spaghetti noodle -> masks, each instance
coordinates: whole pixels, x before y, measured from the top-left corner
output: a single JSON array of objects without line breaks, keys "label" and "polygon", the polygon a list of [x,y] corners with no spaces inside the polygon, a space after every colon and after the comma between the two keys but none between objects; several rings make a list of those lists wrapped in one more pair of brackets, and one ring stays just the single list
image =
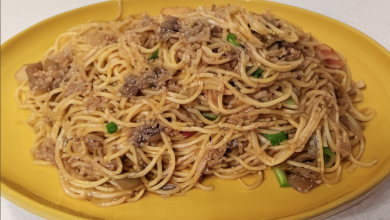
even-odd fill
[{"label": "spaghetti noodle", "polygon": [[[258,187],[263,182],[263,170],[282,165],[289,184],[301,192],[306,192],[320,184],[336,184],[340,180],[342,160],[352,161],[347,171],[352,172],[357,166],[370,167],[378,161],[360,162],[365,146],[359,122],[370,121],[377,113],[369,107],[360,111],[352,104],[363,99],[360,89],[365,81],[354,82],[344,57],[328,46],[318,41],[298,27],[283,19],[274,16],[268,11],[262,14],[247,11],[240,6],[214,6],[210,9],[206,7],[191,9],[187,7],[164,8],[158,17],[150,17],[146,14],[121,18],[120,10],[115,20],[104,22],[92,22],[74,27],[59,36],[40,62],[24,66],[14,77],[21,83],[15,92],[15,100],[19,107],[32,110],[27,122],[37,134],[32,151],[36,164],[53,165],[58,169],[62,188],[72,198],[89,200],[102,207],[137,201],[148,191],[165,196],[182,194],[195,187],[212,191],[212,186],[201,185],[205,175],[213,175],[222,179],[237,179],[248,190]],[[240,178],[254,173],[258,178],[253,185],[246,185]],[[332,179],[326,178],[327,173],[336,173]]]}]

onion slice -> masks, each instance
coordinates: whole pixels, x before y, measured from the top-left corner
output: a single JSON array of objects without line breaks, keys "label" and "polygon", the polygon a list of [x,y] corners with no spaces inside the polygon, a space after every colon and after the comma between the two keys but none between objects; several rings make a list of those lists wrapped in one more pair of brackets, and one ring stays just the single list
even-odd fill
[{"label": "onion slice", "polygon": [[358,121],[350,115],[348,114],[347,114],[341,118],[340,121],[343,124],[350,130],[360,139],[360,138],[362,134],[362,130]]},{"label": "onion slice", "polygon": [[20,83],[26,80],[28,80],[27,73],[26,74],[26,69],[29,64],[26,64],[22,66],[19,70],[15,72],[15,76],[14,74],[16,80]]},{"label": "onion slice", "polygon": [[364,88],[366,85],[364,79],[362,79],[358,80],[356,83],[355,81],[355,86],[360,89]]},{"label": "onion slice", "polygon": [[178,15],[187,14],[191,12],[192,11],[190,7],[186,6],[188,7],[182,6],[183,7],[177,6],[175,7],[167,7],[162,9],[160,13],[162,14],[160,15]]}]

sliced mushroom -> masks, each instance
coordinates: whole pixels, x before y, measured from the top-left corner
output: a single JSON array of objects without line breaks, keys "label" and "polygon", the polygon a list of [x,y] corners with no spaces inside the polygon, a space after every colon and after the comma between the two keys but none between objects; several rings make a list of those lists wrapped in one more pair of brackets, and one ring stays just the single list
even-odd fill
[{"label": "sliced mushroom", "polygon": [[308,192],[319,185],[319,183],[318,183],[312,179],[306,178],[303,177],[295,174],[291,174],[287,176],[288,180],[288,181],[293,188],[299,192],[304,193]]},{"label": "sliced mushroom", "polygon": [[289,172],[296,175],[299,175],[305,178],[309,179],[316,180],[320,179],[317,172],[311,171],[311,170],[299,167],[295,167],[294,169],[287,171]]},{"label": "sliced mushroom", "polygon": [[126,178],[122,179],[112,180],[109,182],[116,186],[122,188],[123,190],[130,189],[134,188],[142,184],[141,178]]},{"label": "sliced mushroom", "polygon": [[300,154],[293,159],[293,161],[300,162],[300,163],[303,162],[312,160],[316,159],[314,158],[316,157],[311,154],[307,153],[302,153]]}]

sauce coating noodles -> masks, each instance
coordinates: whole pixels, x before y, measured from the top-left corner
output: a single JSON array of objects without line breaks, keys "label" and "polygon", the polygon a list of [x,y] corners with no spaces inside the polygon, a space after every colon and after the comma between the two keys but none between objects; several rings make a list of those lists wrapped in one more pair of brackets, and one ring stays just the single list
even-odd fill
[{"label": "sauce coating noodles", "polygon": [[[222,179],[238,179],[245,189],[250,190],[260,186],[263,180],[263,170],[273,167],[286,180],[280,179],[281,186],[290,185],[300,192],[307,192],[320,184],[335,184],[340,181],[343,159],[353,163],[346,169],[351,172],[358,167],[370,167],[378,161],[360,161],[366,144],[359,124],[375,117],[376,111],[368,107],[358,111],[353,104],[364,99],[360,89],[365,86],[363,81],[354,82],[345,58],[329,46],[318,41],[309,33],[281,18],[275,17],[268,10],[262,14],[249,12],[240,6],[213,6],[212,8],[200,7],[193,9],[186,7],[163,8],[159,16],[151,17],[146,14],[121,18],[121,13],[112,21],[92,22],[74,27],[59,36],[40,62],[26,65],[14,75],[20,84],[15,93],[15,100],[19,107],[32,110],[27,122],[36,133],[32,154],[36,164],[53,165],[58,169],[62,188],[72,198],[89,200],[101,207],[136,201],[149,191],[164,196],[183,194],[195,187],[208,191],[214,187],[201,184],[205,175],[213,175]],[[246,185],[240,178],[251,174],[257,175],[257,180],[251,185]],[[331,179],[326,178],[327,173],[336,173]]]}]

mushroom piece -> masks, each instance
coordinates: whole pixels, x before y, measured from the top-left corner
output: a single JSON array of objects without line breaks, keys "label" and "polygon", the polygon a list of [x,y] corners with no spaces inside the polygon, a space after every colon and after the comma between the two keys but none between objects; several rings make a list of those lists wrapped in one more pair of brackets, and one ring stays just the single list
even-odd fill
[{"label": "mushroom piece", "polygon": [[131,189],[136,187],[142,184],[141,178],[123,178],[125,179],[120,179],[112,180],[109,182],[116,186],[118,187],[118,186],[124,190]]},{"label": "mushroom piece", "polygon": [[[292,187],[296,190],[301,193],[305,193],[318,186],[320,184],[316,182],[318,181],[312,180],[314,179],[305,178],[301,176],[295,174],[291,174],[287,176],[288,181]],[[319,181],[320,183],[320,180]]]}]

